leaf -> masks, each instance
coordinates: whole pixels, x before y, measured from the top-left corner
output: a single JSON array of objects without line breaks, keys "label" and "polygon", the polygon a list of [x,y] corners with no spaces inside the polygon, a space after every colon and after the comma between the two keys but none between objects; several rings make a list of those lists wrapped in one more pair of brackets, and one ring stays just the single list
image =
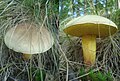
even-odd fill
[{"label": "leaf", "polygon": [[[79,76],[84,75],[85,74],[85,70],[82,66],[82,68],[80,68],[79,72]],[[88,79],[86,77],[82,77],[81,79],[82,81],[86,81]]]},{"label": "leaf", "polygon": [[96,75],[97,74],[92,71],[94,70],[91,70],[89,76],[91,80],[92,81],[98,81],[98,79]]},{"label": "leaf", "polygon": [[109,71],[106,75],[108,81],[113,81],[113,77],[112,77],[110,72]]},{"label": "leaf", "polygon": [[35,81],[44,81],[46,76],[46,74],[44,70],[38,70],[35,77]]},{"label": "leaf", "polygon": [[101,72],[99,71],[97,75],[98,79],[101,81],[106,81],[107,77]]}]

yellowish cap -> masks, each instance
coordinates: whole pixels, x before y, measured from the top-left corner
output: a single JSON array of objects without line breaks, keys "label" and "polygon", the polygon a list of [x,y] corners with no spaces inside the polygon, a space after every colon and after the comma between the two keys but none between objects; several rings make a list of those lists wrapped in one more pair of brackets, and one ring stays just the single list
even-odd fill
[{"label": "yellowish cap", "polygon": [[63,28],[64,32],[70,35],[76,36],[79,37],[85,35],[96,35],[98,37],[104,37],[114,34],[117,30],[118,29],[116,25],[114,24],[116,23],[114,23],[110,20],[104,17],[99,16],[95,15],[88,15],[84,16],[78,17],[74,19],[67,23],[65,27]]}]

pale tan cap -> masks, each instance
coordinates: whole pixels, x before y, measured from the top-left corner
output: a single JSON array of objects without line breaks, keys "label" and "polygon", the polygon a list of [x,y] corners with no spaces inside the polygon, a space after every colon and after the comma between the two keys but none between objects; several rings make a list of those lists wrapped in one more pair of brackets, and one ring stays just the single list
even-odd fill
[{"label": "pale tan cap", "polygon": [[8,47],[9,48],[17,52],[19,52],[27,54],[33,54],[42,53],[50,49],[52,46],[54,42],[52,35],[45,27],[39,27],[41,28],[35,27],[35,25],[34,24],[26,23],[21,23],[23,24],[18,24],[17,26],[12,28],[9,30],[8,31],[6,34],[4,39],[5,43]]}]

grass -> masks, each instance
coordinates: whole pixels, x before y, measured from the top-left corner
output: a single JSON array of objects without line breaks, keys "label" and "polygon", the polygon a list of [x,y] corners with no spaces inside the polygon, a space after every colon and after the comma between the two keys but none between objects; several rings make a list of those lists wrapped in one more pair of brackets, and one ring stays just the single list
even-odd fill
[{"label": "grass", "polygon": [[[51,7],[54,7],[53,3],[49,0],[44,0],[46,2],[39,2],[43,0],[29,0],[32,2],[30,2],[27,0],[20,0],[22,1],[16,0],[4,0],[0,1],[0,81],[7,80],[12,80],[37,81],[43,81],[44,77],[45,77],[45,81],[78,81],[81,79],[87,79],[85,78],[91,79],[94,77],[98,79],[98,78],[104,81],[106,80],[106,77],[112,78],[113,81],[118,80],[120,79],[120,66],[119,68],[120,63],[119,58],[120,60],[120,31],[119,31],[113,36],[109,37],[105,39],[98,39],[97,46],[97,57],[95,66],[90,68],[91,69],[86,69],[83,67],[87,66],[83,64],[82,49],[81,42],[81,38],[71,37],[60,31],[58,31],[58,23],[55,21],[58,21],[58,17],[56,17],[56,12],[53,11]],[[36,55],[33,55],[32,59],[28,61],[26,61],[22,58],[22,54],[20,53],[15,52],[12,50],[8,49],[4,43],[4,36],[7,30],[10,28],[15,26],[15,24],[23,21],[31,21],[37,24],[42,26],[45,25],[48,30],[51,31],[53,36],[54,36],[55,42],[54,46],[48,51],[44,53]],[[64,26],[67,22],[73,18],[74,17],[69,17],[60,23],[60,28]],[[33,9],[33,4],[36,4]]]},{"label": "grass", "polygon": [[[119,80],[120,76],[119,71],[120,73],[119,69],[120,70],[119,64],[120,64],[119,60],[120,56],[120,32],[118,31],[117,33],[112,36],[110,36],[104,39],[97,39],[97,56],[96,63],[93,68],[92,66],[91,68],[93,72],[94,73],[96,74],[98,71],[98,75],[103,76],[107,76],[102,79],[101,77],[101,81],[104,80],[102,81],[107,81],[108,79],[112,81],[114,81]],[[81,42],[81,38],[73,37],[69,36],[64,34],[64,32],[61,32],[60,35],[60,42],[62,50],[62,54],[64,54],[60,56],[67,57],[63,59],[62,60],[60,64],[61,74],[63,76],[67,76],[63,78],[62,77],[62,81],[69,81],[67,80],[71,81],[73,80],[78,81],[82,78],[84,78],[91,74],[90,72],[86,72],[86,70],[90,70],[86,68],[85,73],[81,74],[83,75],[77,75],[80,73],[78,73],[80,68],[85,66],[87,66],[83,64],[82,49]],[[69,21],[69,17],[68,19],[64,19],[66,20],[60,24],[61,29],[64,25]],[[74,74],[72,78],[72,80],[69,75],[69,71],[70,71],[73,70],[70,74]],[[100,80],[91,80],[94,81],[98,81]],[[97,77],[95,75],[93,76]],[[99,78],[98,76],[97,78]],[[83,79],[82,81],[84,81]]]},{"label": "grass", "polygon": [[[103,39],[98,41],[97,46],[97,56],[96,63],[94,67],[91,67],[92,70],[95,75],[94,74],[95,78],[98,72],[98,75],[103,76],[107,76],[102,79],[101,77],[101,81],[108,81],[106,80],[110,79],[110,81],[114,81],[119,80],[120,76],[119,71],[120,73],[119,69],[120,70],[119,64],[120,64],[119,60],[120,56],[120,42],[119,44],[120,39],[119,38],[120,36],[119,31],[118,33],[111,37],[109,37],[103,40]],[[66,75],[62,81],[68,81],[68,80],[72,81],[73,80],[77,81],[81,79],[82,78],[86,77],[91,74],[90,72],[86,72],[81,75],[77,75],[80,73],[78,73],[80,68],[86,66],[83,63],[83,59],[82,55],[81,44],[78,42],[81,42],[81,39],[73,37],[68,37],[66,36],[64,41],[62,40],[60,41],[64,42],[62,44],[63,47],[62,52],[64,52],[63,57],[65,56],[67,58],[62,59],[60,63],[61,74],[63,77],[63,75],[65,76]],[[72,73],[73,75],[74,73],[74,77],[70,80],[69,78],[68,75],[69,77],[69,71],[70,71],[73,70]],[[100,81],[98,80],[91,80],[94,81]],[[97,78],[99,78],[98,76]],[[83,79],[82,81],[84,81]]]},{"label": "grass", "polygon": [[[44,81],[44,79],[47,81],[54,81],[55,78],[56,80],[55,76],[58,76],[58,71],[59,57],[58,53],[57,44],[56,42],[58,41],[56,30],[56,32],[53,32],[57,29],[52,29],[52,27],[56,27],[51,24],[51,23],[55,23],[51,20],[50,19],[50,15],[52,18],[52,15],[48,14],[48,10],[52,5],[50,1],[48,0],[43,0],[45,1],[39,0],[20,0],[22,1],[16,0],[5,0],[0,1],[0,39],[0,80],[3,81],[18,80],[31,81],[35,80],[36,81]],[[50,31],[55,39],[54,41],[55,43],[53,47],[48,51],[44,53],[35,55],[33,55],[32,59],[28,61],[26,61],[22,58],[22,54],[20,53],[15,52],[12,50],[8,49],[4,43],[4,36],[8,29],[15,26],[15,24],[20,22],[24,22],[25,21],[32,22],[36,23],[39,27],[44,26]],[[42,73],[46,75],[44,75],[42,77]],[[49,20],[50,20],[50,22],[48,22]],[[44,72],[44,73],[42,72],[43,70]],[[43,77],[47,76],[46,77],[46,78]],[[54,11],[53,12],[55,15]],[[53,50],[56,49],[55,51]],[[41,80],[40,78],[41,75]],[[54,19],[54,16],[53,17]]]}]

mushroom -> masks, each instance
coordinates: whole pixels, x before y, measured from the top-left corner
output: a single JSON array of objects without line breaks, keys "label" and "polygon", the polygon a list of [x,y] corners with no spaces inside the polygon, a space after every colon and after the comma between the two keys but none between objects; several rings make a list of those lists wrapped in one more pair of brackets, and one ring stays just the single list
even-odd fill
[{"label": "mushroom", "polygon": [[106,18],[100,16],[94,15],[88,15],[84,16],[78,17],[68,22],[66,25],[63,29],[64,32],[68,34],[73,36],[82,37],[82,47],[83,51],[84,63],[87,65],[93,65],[95,63],[96,55],[96,38],[100,38],[102,37],[104,38],[108,36],[112,35],[116,32],[118,28],[117,27],[113,22]]},{"label": "mushroom", "polygon": [[24,23],[26,22],[18,24],[14,27],[9,29],[6,34],[4,38],[5,43],[7,47],[17,52],[19,52],[23,53],[23,58],[27,60],[31,58],[32,54],[35,54],[42,53],[48,50],[52,47],[54,41],[53,40],[52,34],[44,27],[39,27],[41,28],[36,27],[35,24],[31,23]]}]

